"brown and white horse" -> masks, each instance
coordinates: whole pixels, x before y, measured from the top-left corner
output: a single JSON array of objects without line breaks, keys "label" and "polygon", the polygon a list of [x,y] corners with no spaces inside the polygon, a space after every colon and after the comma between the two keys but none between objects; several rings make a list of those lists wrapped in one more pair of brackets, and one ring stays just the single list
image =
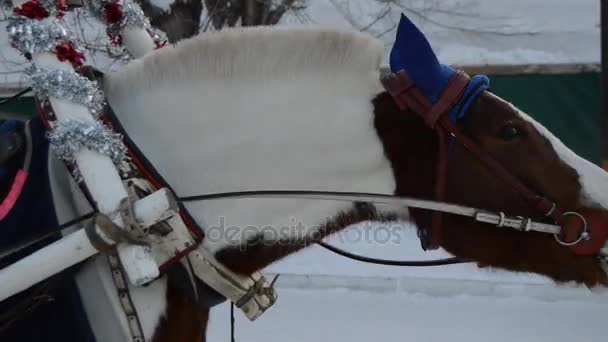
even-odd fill
[{"label": "brown and white horse", "polygon": [[[419,116],[401,109],[379,81],[384,48],[379,41],[359,33],[310,28],[248,28],[209,33],[154,52],[127,65],[121,72],[106,74],[104,86],[108,100],[129,136],[179,196],[236,191],[275,189],[366,192],[434,199],[438,138]],[[185,205],[192,216],[207,231],[204,242],[220,261],[236,272],[247,274],[267,266],[353,224],[364,221],[410,221],[409,208],[380,205],[298,199],[221,199]],[[477,98],[460,124],[462,131],[527,186],[540,192],[561,208],[593,217],[595,221],[608,224],[608,175],[598,167],[574,154],[544,127],[511,104],[486,91]],[[454,255],[475,260],[479,265],[545,275],[559,282],[572,281],[590,286],[608,285],[607,275],[596,255],[581,256],[559,243],[549,234],[500,229],[457,216],[443,215],[441,247]],[[451,152],[446,183],[447,201],[545,221],[511,188],[457,142]],[[155,341],[195,341],[203,338],[210,308],[188,299],[178,282],[166,275],[143,291],[163,291],[167,297],[149,295],[144,332]],[[428,213],[414,212],[417,225],[427,226],[431,220]],[[80,287],[88,282],[83,274]]]}]

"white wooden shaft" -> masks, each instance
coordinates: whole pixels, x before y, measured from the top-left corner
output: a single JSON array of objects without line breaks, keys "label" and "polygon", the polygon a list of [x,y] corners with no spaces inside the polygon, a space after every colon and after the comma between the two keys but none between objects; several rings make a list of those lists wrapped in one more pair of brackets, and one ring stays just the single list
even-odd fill
[{"label": "white wooden shaft", "polygon": [[[95,201],[100,212],[107,214],[114,212],[119,208],[119,202],[128,195],[119,174],[110,158],[97,152],[83,149],[76,156],[76,161],[86,185]],[[134,285],[142,285],[151,281],[159,276],[159,269],[149,248],[138,246],[118,245],[118,253],[130,282]],[[122,32],[126,47],[135,57],[140,57],[154,49],[154,42],[148,33],[142,29],[123,29]],[[95,120],[88,109],[83,106],[56,98],[51,98],[50,100],[59,121],[70,119],[78,119],[84,121],[91,121]],[[59,61],[53,53],[41,53],[33,56],[33,63],[41,68],[54,68],[66,70],[73,70],[71,64]],[[13,0],[13,6],[18,7],[24,4],[28,0]],[[117,225],[123,227],[124,225],[120,218],[113,219]]]},{"label": "white wooden shaft", "polygon": [[83,228],[42,249],[29,256],[22,259],[0,271],[0,301],[20,292],[43,280],[84,260],[97,253],[97,250],[91,244]]},{"label": "white wooden shaft", "polygon": [[[83,228],[78,230],[16,262],[5,268],[0,270],[0,301],[24,290],[35,284],[76,264],[85,260],[98,252],[91,243]],[[141,222],[143,227],[147,227],[161,220],[166,219],[177,213],[176,203],[168,189],[161,189],[138,201],[134,205],[134,213],[137,220]],[[136,259],[147,256],[138,254],[141,249],[127,248],[123,250],[132,258]],[[103,237],[103,232],[97,227],[98,234]],[[120,243],[118,247],[129,247]],[[105,238],[106,241],[111,242],[110,238]]]},{"label": "white wooden shaft", "polygon": [[0,301],[18,293],[90,257],[98,252],[91,244],[83,228],[70,234],[65,237],[1,270],[0,271]]},{"label": "white wooden shaft", "polygon": [[[95,200],[99,211],[105,214],[110,214],[119,209],[120,201],[128,196],[116,167],[109,157],[98,152],[83,149],[76,154],[76,161],[85,183],[92,196]],[[140,285],[150,282],[159,276],[160,272],[150,249],[140,246],[118,245],[118,253],[130,281],[134,285]],[[70,119],[75,119],[92,122],[94,118],[86,107],[56,98],[50,98],[58,120],[63,121]],[[53,53],[41,53],[33,57],[33,61],[38,68],[49,69],[54,68],[68,70],[73,67],[68,63],[59,61]],[[118,225],[123,227],[124,223],[118,217],[113,220]]]}]

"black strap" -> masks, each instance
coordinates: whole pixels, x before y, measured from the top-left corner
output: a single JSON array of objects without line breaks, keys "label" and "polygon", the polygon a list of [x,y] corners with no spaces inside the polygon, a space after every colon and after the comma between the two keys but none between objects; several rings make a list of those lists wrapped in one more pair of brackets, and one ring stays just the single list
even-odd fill
[{"label": "black strap", "polygon": [[384,265],[389,266],[423,267],[440,266],[472,262],[472,261],[455,257],[432,260],[410,261],[403,261],[380,259],[373,258],[357,255],[320,241],[316,243],[324,248],[344,257],[355,260],[367,263]]}]

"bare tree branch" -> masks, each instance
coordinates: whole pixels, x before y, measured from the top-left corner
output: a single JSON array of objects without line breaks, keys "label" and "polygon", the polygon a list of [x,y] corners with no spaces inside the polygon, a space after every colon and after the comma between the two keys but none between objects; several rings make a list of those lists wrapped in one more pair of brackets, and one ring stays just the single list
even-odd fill
[{"label": "bare tree branch", "polygon": [[[214,29],[218,30],[224,27],[231,27],[239,25],[246,26],[277,25],[286,13],[291,11],[296,12],[306,7],[303,1],[293,0],[204,0],[207,11],[207,15],[209,19],[206,22],[210,21]],[[209,24],[205,23],[204,28],[208,28]]]},{"label": "bare tree branch", "polygon": [[[512,36],[527,36],[539,34],[535,31],[505,24],[495,24],[507,21],[508,17],[500,17],[482,18],[476,10],[478,1],[472,0],[449,2],[438,0],[414,1],[408,0],[374,0],[383,9],[376,14],[363,12],[356,6],[365,0],[330,0],[352,26],[362,31],[366,31],[378,38],[392,32],[398,23],[398,13],[405,12],[437,27],[452,30],[481,35]],[[453,19],[466,19],[467,23],[475,22],[476,28],[470,25],[459,24]],[[369,6],[363,6],[366,10]],[[452,20],[442,20],[447,18]]]},{"label": "bare tree branch", "polygon": [[[405,11],[415,15],[426,21],[439,27],[449,29],[472,33],[483,34],[489,34],[501,36],[523,36],[527,35],[529,36],[538,34],[538,32],[530,31],[523,31],[507,32],[498,28],[494,29],[474,28],[470,28],[458,26],[447,24],[442,23],[433,19],[428,15],[422,12],[409,7],[405,6],[398,1],[394,1],[395,5]],[[441,13],[450,13],[445,11]]]},{"label": "bare tree branch", "polygon": [[166,35],[170,43],[174,43],[180,40],[191,37],[199,33],[200,23],[200,19],[203,8],[202,0],[177,0],[170,5],[170,9],[166,11],[156,6],[149,0],[137,0],[153,26],[162,30]]},{"label": "bare tree branch", "polygon": [[304,9],[306,7],[303,5],[297,5],[295,0],[283,0],[275,9],[270,12],[267,19],[264,23],[264,25],[276,25],[280,20],[286,12],[291,10],[296,11]]},{"label": "bare tree branch", "polygon": [[379,15],[375,18],[367,25],[360,29],[362,31],[366,31],[373,26],[378,22],[386,17],[391,11],[392,10],[390,6],[386,6],[385,10]]},{"label": "bare tree branch", "polygon": [[[306,16],[300,10],[305,8],[305,2],[296,0],[175,0],[167,9],[156,6],[152,0],[137,0],[154,27],[164,31],[171,43],[196,35],[200,32],[212,29],[218,30],[227,27],[231,27],[239,25],[256,26],[261,25],[275,25],[290,11],[298,15]],[[74,8],[65,15],[64,19],[79,46],[83,47],[87,63],[106,71],[126,61],[126,56],[123,48],[110,43],[105,30],[105,26],[101,23],[84,8]],[[12,48],[0,49],[0,63],[4,69],[0,72],[2,76],[22,74],[27,61]],[[0,0],[0,22],[8,20],[12,10],[11,0]]]}]

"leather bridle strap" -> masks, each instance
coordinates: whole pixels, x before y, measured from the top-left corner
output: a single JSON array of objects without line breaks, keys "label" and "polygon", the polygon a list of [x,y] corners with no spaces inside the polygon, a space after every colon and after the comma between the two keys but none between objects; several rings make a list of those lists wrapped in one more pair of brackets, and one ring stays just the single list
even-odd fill
[{"label": "leather bridle strap", "polygon": [[[419,115],[424,121],[426,125],[436,132],[438,139],[438,154],[435,189],[435,198],[439,201],[445,201],[448,168],[447,155],[446,136],[450,134],[478,159],[488,167],[499,177],[519,193],[536,211],[552,218],[557,222],[562,214],[553,202],[531,190],[507,170],[477,144],[463,133],[448,117],[449,110],[458,104],[470,81],[470,77],[462,71],[457,71],[451,79],[435,104],[431,103],[420,91],[405,71],[401,71],[383,77],[382,82],[386,90],[391,94],[398,106],[402,109],[408,109]],[[441,212],[432,213],[430,228],[430,237],[421,237],[424,249],[438,249],[441,243],[442,223]]]},{"label": "leather bridle strap", "polygon": [[[436,104],[431,103],[416,86],[414,81],[403,70],[396,73],[388,75],[381,80],[386,89],[393,97],[395,101],[401,109],[409,109],[421,116],[427,126],[434,130],[438,138],[437,153],[436,178],[434,190],[434,196],[437,201],[445,201],[446,195],[448,158],[446,130],[437,129],[436,124],[453,106],[457,105],[470,79],[464,72],[457,72],[448,83]],[[442,212],[432,212],[429,232],[419,228],[419,235],[423,249],[439,249],[442,238]]]},{"label": "leather bridle strap", "polygon": [[510,228],[521,231],[532,231],[549,234],[560,234],[562,229],[559,225],[536,222],[528,218],[506,216],[503,212],[497,213],[472,207],[455,204],[386,194],[372,193],[307,190],[252,190],[244,191],[213,193],[198,195],[177,197],[178,202],[183,203],[227,199],[279,199],[320,200],[350,202],[361,202],[402,207],[413,208],[446,213],[470,218],[476,221],[503,228]]},{"label": "leather bridle strap", "polygon": [[497,161],[481,148],[467,136],[446,116],[441,118],[439,125],[456,138],[462,146],[475,156],[495,173],[499,177],[516,191],[539,213],[551,218],[557,222],[564,213],[556,206],[556,204],[545,197],[534,192],[524,185],[521,181],[508,171]]}]

